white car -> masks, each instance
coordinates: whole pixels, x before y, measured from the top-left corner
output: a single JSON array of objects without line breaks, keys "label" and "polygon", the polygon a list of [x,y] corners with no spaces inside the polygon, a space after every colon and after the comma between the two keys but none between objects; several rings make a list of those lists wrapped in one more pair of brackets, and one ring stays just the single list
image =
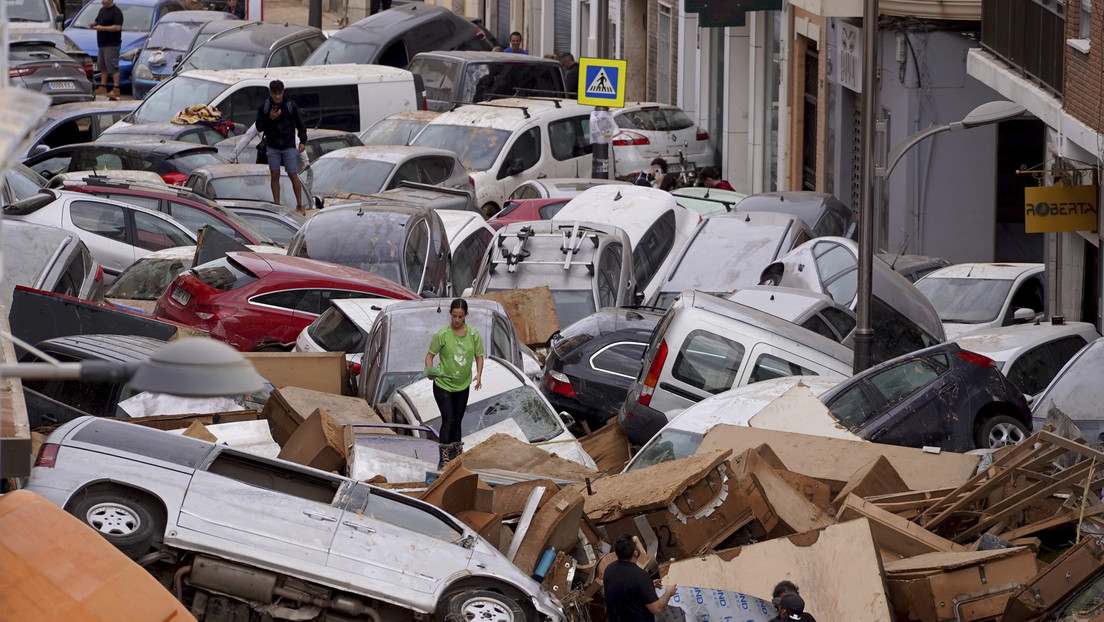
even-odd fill
[{"label": "white car", "polygon": [[196,244],[196,235],[169,215],[117,201],[100,198],[84,193],[45,189],[35,195],[5,207],[3,217],[34,223],[54,226],[76,233],[103,268],[105,276],[104,283],[109,284],[127,267],[140,258],[160,249]]},{"label": "white car", "polygon": [[541,177],[578,177],[590,174],[592,164],[589,125],[590,108],[569,100],[506,98],[482,103],[465,105],[440,115],[431,121],[413,141],[412,145],[447,149],[457,154],[471,176],[475,186],[477,204],[488,217],[499,211],[512,191],[522,182]]},{"label": "white car", "polygon": [[953,339],[964,349],[989,357],[1017,388],[1028,397],[1041,393],[1070,359],[1083,348],[1100,337],[1094,325],[1085,322],[1039,323],[1008,326],[975,332]]},{"label": "white car", "polygon": [[147,556],[154,547],[162,551],[148,568],[167,585],[177,579],[177,595],[200,619],[216,619],[347,620],[478,619],[522,621],[542,619],[564,622],[564,611],[554,596],[520,570],[486,540],[447,513],[420,500],[320,470],[126,422],[84,416],[57,429],[42,446],[26,487],[77,517],[134,560]]},{"label": "white car", "polygon": [[[572,422],[566,413],[557,413],[532,380],[528,378],[516,367],[497,357],[485,357],[481,389],[470,388],[467,407],[462,423],[462,441],[467,449],[497,433],[504,433],[541,448],[550,453],[597,470],[594,462],[567,428]],[[428,426],[440,430],[441,416],[432,392],[433,381],[426,377],[395,390],[390,402],[396,422]]]},{"label": "white car", "polygon": [[742,288],[726,297],[729,301],[737,302],[799,325],[818,334],[835,340],[849,347],[853,347],[853,334],[856,324],[856,317],[854,311],[836,302],[828,295],[808,290],[784,287],[756,285]]},{"label": "white car", "polygon": [[614,121],[619,131],[613,136],[611,145],[612,169],[615,176],[621,177],[649,169],[652,160],[657,157],[663,157],[668,163],[668,174],[676,175],[683,171],[683,165],[679,160],[680,153],[686,161],[689,172],[715,164],[715,151],[705,130],[695,124],[691,118],[677,106],[647,102],[627,102],[624,107],[613,112]]},{"label": "white car", "polygon": [[438,209],[437,213],[440,217],[446,231],[451,256],[450,271],[450,280],[453,295],[457,295],[465,289],[471,287],[478,272],[487,248],[495,234],[494,230],[480,213],[471,211]]},{"label": "white car", "polygon": [[1052,411],[1071,420],[1093,447],[1099,449],[1104,442],[1104,413],[1100,406],[1104,401],[1104,385],[1101,381],[1101,371],[1104,367],[1104,337],[1092,342],[1069,360],[1054,379],[1031,405],[1032,429],[1041,429]]},{"label": "white car", "polygon": [[916,286],[931,302],[942,321],[947,338],[951,339],[982,330],[1032,321],[1043,315],[1046,299],[1045,270],[1043,263],[966,263],[953,265],[932,272],[916,282]]},{"label": "white car", "polygon": [[671,194],[657,189],[635,186],[607,185],[589,188],[564,205],[554,217],[554,222],[587,221],[617,226],[627,232],[632,248],[636,292],[644,294],[641,300],[649,300],[657,295],[663,277],[672,266],[701,219],[697,213],[679,205]]},{"label": "white car", "polygon": [[541,178],[525,181],[518,185],[508,198],[512,200],[553,198],[572,198],[593,187],[601,185],[618,185],[625,186],[630,184],[624,181],[586,177],[579,178]]},{"label": "white car", "polygon": [[350,202],[356,199],[398,187],[404,181],[434,185],[466,192],[474,196],[472,182],[463,165],[453,152],[440,149],[405,146],[357,146],[334,150],[322,155],[309,165],[313,174],[311,190],[317,209]]}]

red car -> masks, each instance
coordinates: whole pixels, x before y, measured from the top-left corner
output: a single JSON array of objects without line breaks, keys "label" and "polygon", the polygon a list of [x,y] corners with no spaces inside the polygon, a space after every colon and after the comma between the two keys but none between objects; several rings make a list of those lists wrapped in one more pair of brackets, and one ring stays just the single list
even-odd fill
[{"label": "red car", "polygon": [[516,222],[540,220],[551,220],[566,203],[572,199],[569,198],[542,198],[538,199],[512,199],[506,202],[503,208],[492,218],[486,222],[497,231],[509,224]]},{"label": "red car", "polygon": [[180,274],[156,303],[153,315],[209,332],[212,337],[226,342],[240,351],[288,351],[293,346],[299,333],[330,306],[330,300],[349,298],[379,298],[412,300],[420,298],[415,293],[391,281],[368,272],[334,264],[297,257],[246,252],[230,252],[226,257],[200,265]]}]

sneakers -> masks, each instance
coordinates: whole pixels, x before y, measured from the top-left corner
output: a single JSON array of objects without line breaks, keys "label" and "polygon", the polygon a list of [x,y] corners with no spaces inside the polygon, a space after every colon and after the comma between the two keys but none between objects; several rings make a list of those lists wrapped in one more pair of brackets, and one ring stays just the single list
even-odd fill
[{"label": "sneakers", "polygon": [[102,86],[98,86],[96,89],[94,94],[97,96],[102,96],[107,95],[107,91],[106,87]]},{"label": "sneakers", "polygon": [[119,89],[116,87],[107,93],[108,98],[118,98],[121,94]]}]

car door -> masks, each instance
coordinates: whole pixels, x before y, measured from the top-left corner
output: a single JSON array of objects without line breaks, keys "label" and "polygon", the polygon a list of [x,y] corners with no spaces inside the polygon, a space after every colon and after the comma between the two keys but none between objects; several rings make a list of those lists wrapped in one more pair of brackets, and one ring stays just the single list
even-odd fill
[{"label": "car door", "polygon": [[472,552],[460,544],[464,537],[464,531],[442,511],[422,507],[400,495],[377,489],[358,482],[351,490],[339,522],[328,560],[330,568],[343,573],[350,584],[367,587],[373,592],[386,594],[386,600],[429,609],[435,605],[436,593],[448,579],[466,572]]},{"label": "car door", "polygon": [[121,206],[93,200],[78,199],[68,203],[65,228],[76,231],[108,275],[113,278],[117,276],[137,258],[135,248],[128,240],[126,210]]},{"label": "car door", "polygon": [[948,444],[952,439],[963,401],[969,397],[967,391],[956,384],[954,375],[950,374],[945,355],[908,359],[865,378],[868,388],[881,400],[877,416],[866,425],[860,435],[872,441],[909,446],[939,446],[950,449]]},{"label": "car door", "polygon": [[47,179],[49,179],[60,173],[69,171],[74,155],[72,150],[66,149],[46,155],[45,154],[28,159],[25,164],[37,173]]},{"label": "car door", "polygon": [[173,247],[191,245],[195,244],[196,238],[169,217],[128,209],[128,241],[135,247],[142,250],[135,252],[136,258],[148,254],[142,251],[151,252]]},{"label": "car door", "polygon": [[223,449],[193,475],[176,518],[179,539],[195,548],[219,551],[228,557],[265,558],[271,562],[296,568],[302,576],[326,576],[327,560],[343,511],[332,505],[344,480],[313,471],[228,449]]},{"label": "car door", "polygon": [[548,129],[550,158],[549,163],[554,173],[549,175],[556,177],[590,177],[592,165],[592,148],[589,135],[589,116],[580,115],[548,123]]},{"label": "car door", "polygon": [[547,177],[548,175],[539,165],[542,158],[542,145],[546,142],[542,136],[541,127],[532,125],[516,133],[512,143],[501,160],[493,181],[489,196],[497,196],[506,197],[521,183],[527,180]]}]

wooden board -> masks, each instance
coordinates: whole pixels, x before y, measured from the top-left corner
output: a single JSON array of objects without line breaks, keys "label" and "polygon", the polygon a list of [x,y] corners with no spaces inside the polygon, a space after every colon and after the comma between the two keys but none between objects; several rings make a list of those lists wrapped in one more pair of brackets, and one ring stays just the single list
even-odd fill
[{"label": "wooden board", "polygon": [[550,290],[546,285],[537,288],[516,289],[477,295],[471,297],[493,300],[502,304],[513,323],[516,332],[520,341],[530,347],[546,346],[552,334],[561,328],[551,295]]},{"label": "wooden board", "polygon": [[[753,450],[748,450],[741,456],[740,465],[737,471],[741,489],[749,498],[757,493],[761,495],[773,517],[791,533],[797,533],[819,529],[826,527],[836,522],[780,477],[774,469]],[[766,527],[765,517],[757,516]]]},{"label": "wooden board", "polygon": [[605,476],[593,482],[591,487],[594,494],[585,496],[585,511],[587,516],[598,523],[611,522],[621,517],[667,506],[686,488],[703,477],[729,456],[729,451],[713,451],[620,474]]},{"label": "wooden board", "polygon": [[577,463],[552,454],[540,448],[505,434],[496,434],[466,451],[459,458],[468,469],[475,471],[485,469],[494,469],[524,473],[541,477],[574,481],[583,481],[587,478],[597,478],[597,472]]},{"label": "wooden board", "polygon": [[611,418],[602,428],[587,435],[580,439],[581,446],[595,462],[599,472],[612,473],[619,473],[631,458],[629,441],[618,426],[615,418]]},{"label": "wooden board", "polygon": [[963,547],[926,530],[919,525],[882,509],[877,506],[854,495],[849,495],[845,500],[837,516],[838,520],[844,521],[859,518],[869,519],[876,546],[893,552],[904,558],[913,557],[927,553],[965,550]]},{"label": "wooden board", "polygon": [[864,499],[873,496],[904,492],[909,490],[904,481],[886,457],[879,455],[852,476],[848,483],[833,501],[833,506],[839,508],[850,493]]},{"label": "wooden board", "polygon": [[571,551],[578,539],[579,525],[583,512],[582,485],[575,484],[562,489],[551,499],[539,508],[528,528],[514,558],[514,564],[526,574],[532,574],[544,552],[551,548],[560,551]]},{"label": "wooden board", "polygon": [[762,444],[768,444],[789,470],[824,481],[837,493],[851,480],[852,476],[878,456],[885,456],[911,491],[957,486],[973,476],[981,456],[943,452],[936,454],[927,453],[919,449],[859,441],[851,441],[794,433],[726,425],[717,425],[707,432],[697,453],[704,453],[720,449],[729,449],[736,455]]},{"label": "wooden board", "polygon": [[868,522],[864,518],[827,527],[823,530],[770,540],[714,554],[671,562],[664,580],[665,585],[722,589],[771,600],[774,584],[786,578],[797,584],[811,614],[819,620],[835,620],[853,622],[884,622],[892,618],[883,583],[879,560]]}]

